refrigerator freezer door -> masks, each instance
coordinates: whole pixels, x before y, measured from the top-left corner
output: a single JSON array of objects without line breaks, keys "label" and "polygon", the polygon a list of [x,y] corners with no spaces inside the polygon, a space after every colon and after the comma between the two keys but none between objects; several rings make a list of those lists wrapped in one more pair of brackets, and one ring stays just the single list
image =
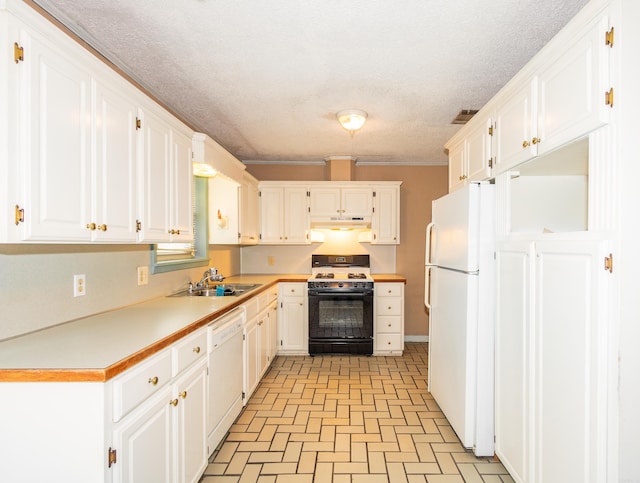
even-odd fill
[{"label": "refrigerator freezer door", "polygon": [[[475,272],[479,269],[478,252],[481,217],[480,194],[481,184],[470,184],[434,201],[432,205],[433,231],[430,250],[431,254],[430,263],[441,267],[445,267],[466,272]],[[426,262],[429,263],[428,253]]]},{"label": "refrigerator freezer door", "polygon": [[477,319],[476,314],[478,306],[478,276],[445,269],[436,268],[432,270],[432,280],[429,357],[429,389],[464,446],[470,448],[475,445],[476,375],[476,353]]}]

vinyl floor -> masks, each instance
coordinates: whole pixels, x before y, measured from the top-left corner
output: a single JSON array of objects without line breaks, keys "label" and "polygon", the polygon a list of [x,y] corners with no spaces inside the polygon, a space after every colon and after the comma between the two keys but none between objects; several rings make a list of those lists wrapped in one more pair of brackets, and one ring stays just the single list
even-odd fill
[{"label": "vinyl floor", "polygon": [[200,483],[232,482],[287,483],[369,483],[500,483],[513,481],[503,466],[491,458],[478,458],[463,448],[447,420],[427,390],[427,343],[407,343],[403,357],[331,356],[281,356],[277,357],[224,440],[215,451]]}]

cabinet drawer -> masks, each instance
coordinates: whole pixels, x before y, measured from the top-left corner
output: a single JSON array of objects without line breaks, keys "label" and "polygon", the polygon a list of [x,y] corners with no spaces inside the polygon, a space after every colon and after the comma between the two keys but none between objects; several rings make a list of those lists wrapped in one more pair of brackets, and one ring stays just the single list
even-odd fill
[{"label": "cabinet drawer", "polygon": [[384,297],[386,298],[382,298],[376,299],[376,304],[377,316],[392,315],[398,315],[398,316],[402,314],[402,298]]},{"label": "cabinet drawer", "polygon": [[375,344],[375,351],[403,351],[403,338],[401,334],[381,334],[376,336],[374,344]]},{"label": "cabinet drawer", "polygon": [[174,377],[197,360],[205,356],[207,352],[207,334],[206,329],[202,329],[190,335],[173,345],[172,349],[173,355],[173,372],[172,374]]},{"label": "cabinet drawer", "polygon": [[113,399],[114,403],[113,412],[113,417],[114,421],[118,421],[128,412],[144,400],[156,392],[167,383],[171,380],[171,352],[168,350],[155,355],[150,359],[132,368],[116,378],[113,383]]},{"label": "cabinet drawer", "polygon": [[383,283],[381,284],[375,284],[375,293],[377,297],[400,297],[402,294],[402,283]]},{"label": "cabinet drawer", "polygon": [[381,316],[376,319],[376,333],[402,333],[402,320],[400,316]]},{"label": "cabinet drawer", "polygon": [[258,312],[258,297],[253,297],[241,306],[245,308],[246,320],[248,321],[256,317]]},{"label": "cabinet drawer", "polygon": [[280,283],[280,291],[282,296],[299,296],[303,297],[305,294],[305,283]]}]

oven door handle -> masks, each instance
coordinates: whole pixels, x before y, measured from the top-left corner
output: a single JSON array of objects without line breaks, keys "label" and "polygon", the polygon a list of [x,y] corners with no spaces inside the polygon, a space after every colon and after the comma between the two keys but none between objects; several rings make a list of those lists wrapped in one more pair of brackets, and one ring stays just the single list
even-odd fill
[{"label": "oven door handle", "polygon": [[352,292],[330,291],[326,292],[308,291],[308,295],[311,296],[332,297],[339,296],[362,297],[369,296],[373,295],[373,292],[369,293],[356,292]]}]

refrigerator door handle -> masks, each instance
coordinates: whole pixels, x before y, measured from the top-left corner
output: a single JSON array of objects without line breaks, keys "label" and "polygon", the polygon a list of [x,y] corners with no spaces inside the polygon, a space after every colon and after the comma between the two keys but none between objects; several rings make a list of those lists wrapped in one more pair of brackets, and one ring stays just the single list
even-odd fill
[{"label": "refrigerator door handle", "polygon": [[431,222],[427,225],[426,230],[426,242],[425,247],[426,245],[425,254],[425,263],[426,265],[430,265],[432,264],[431,259],[431,237],[434,225],[436,225],[432,222]]},{"label": "refrigerator door handle", "polygon": [[425,296],[424,301],[425,305],[429,310],[431,313],[430,293],[431,295],[430,284],[432,266],[427,265],[426,267],[425,265]]}]

